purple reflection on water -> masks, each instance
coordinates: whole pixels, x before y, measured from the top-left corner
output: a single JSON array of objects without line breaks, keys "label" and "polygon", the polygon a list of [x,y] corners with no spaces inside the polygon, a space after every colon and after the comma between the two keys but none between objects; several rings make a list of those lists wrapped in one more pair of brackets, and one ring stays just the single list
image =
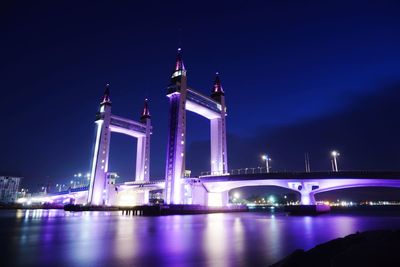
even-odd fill
[{"label": "purple reflection on water", "polygon": [[377,229],[396,229],[400,222],[400,214],[372,215],[337,215],[331,214],[314,217],[292,217],[281,214],[259,213],[243,213],[150,217],[124,216],[117,212],[77,213],[65,212],[61,210],[38,211],[0,211],[0,229],[1,241],[0,249],[6,256],[1,258],[0,266],[206,266],[267,266],[279,260],[298,248],[309,249],[317,244],[358,231]]}]

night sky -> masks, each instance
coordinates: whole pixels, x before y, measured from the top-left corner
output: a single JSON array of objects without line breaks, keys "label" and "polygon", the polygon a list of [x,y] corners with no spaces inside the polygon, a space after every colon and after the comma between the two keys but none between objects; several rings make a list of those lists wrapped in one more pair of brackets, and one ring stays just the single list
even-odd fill
[{"label": "night sky", "polygon": [[[95,129],[94,118],[106,83],[110,83],[113,114],[138,120],[145,98],[149,98],[153,125],[151,156],[151,179],[164,179],[168,108],[166,90],[178,47],[182,47],[189,86],[206,94],[210,94],[215,72],[219,71],[227,102],[228,161],[230,169],[261,166],[260,154],[267,153],[271,156],[273,171],[304,171],[304,151],[310,154],[312,170],[330,170],[329,150],[340,150],[339,169],[354,170],[400,170],[400,118],[400,3],[396,1],[294,1],[196,1],[128,1],[60,1],[2,2],[0,9],[1,51],[1,89],[0,174],[25,176],[24,185],[33,187],[41,183],[57,183],[79,171],[89,171]],[[187,167],[195,175],[209,169],[209,121],[194,114],[188,114]],[[112,134],[110,170],[118,172],[124,181],[133,179],[136,146],[136,140],[117,134]]]}]

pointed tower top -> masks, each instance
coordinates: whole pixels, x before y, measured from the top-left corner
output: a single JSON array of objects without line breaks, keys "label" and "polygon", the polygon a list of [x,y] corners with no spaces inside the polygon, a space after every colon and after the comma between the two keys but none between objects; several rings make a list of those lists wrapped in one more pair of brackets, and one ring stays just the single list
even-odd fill
[{"label": "pointed tower top", "polygon": [[151,117],[148,105],[148,99],[146,98],[144,102],[144,106],[141,114],[141,120],[143,123],[146,119],[151,118]]},{"label": "pointed tower top", "polygon": [[184,64],[182,58],[182,54],[181,50],[183,49],[179,48],[178,47],[176,60],[174,72],[179,71],[185,70]]},{"label": "pointed tower top", "polygon": [[216,72],[216,75],[213,87],[212,94],[216,94],[220,93],[224,94],[224,93],[221,83],[219,76],[219,72]]},{"label": "pointed tower top", "polygon": [[110,90],[109,88],[110,86],[108,82],[105,87],[105,89],[101,103],[101,104],[105,103],[109,103],[109,104],[111,103],[110,96]]},{"label": "pointed tower top", "polygon": [[218,72],[216,72],[216,75],[213,87],[212,89],[211,98],[220,103],[222,103],[224,94],[224,91],[222,87]]}]

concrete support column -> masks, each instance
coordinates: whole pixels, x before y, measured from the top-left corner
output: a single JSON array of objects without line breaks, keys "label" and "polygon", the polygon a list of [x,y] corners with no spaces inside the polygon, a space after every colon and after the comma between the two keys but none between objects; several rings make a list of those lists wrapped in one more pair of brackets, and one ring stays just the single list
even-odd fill
[{"label": "concrete support column", "polygon": [[150,142],[151,126],[151,122],[150,118],[147,118],[144,123],[146,124],[146,131],[145,136],[137,138],[137,142],[136,165],[136,170],[135,181],[143,181],[148,182],[149,180],[150,162]]},{"label": "concrete support column", "polygon": [[185,105],[186,99],[186,83],[182,83],[180,93],[169,94],[170,102],[169,131],[167,153],[166,174],[165,197],[166,204],[182,204],[182,189],[181,180],[184,175],[185,167],[185,147],[186,115]]},{"label": "concrete support column", "polygon": [[229,201],[228,192],[229,191],[225,191],[223,192],[209,192],[207,195],[207,206],[221,207],[228,206]]},{"label": "concrete support column", "polygon": [[143,199],[142,203],[145,205],[149,204],[149,190],[145,190],[143,193]]},{"label": "concrete support column", "polygon": [[314,195],[314,193],[309,191],[302,191],[300,192],[301,196],[301,205],[315,205],[316,203]]},{"label": "concrete support column", "polygon": [[[227,173],[227,167],[226,146],[225,123],[225,118],[219,118],[210,120],[211,144],[211,175],[221,175]],[[225,116],[225,114],[222,115]]]}]

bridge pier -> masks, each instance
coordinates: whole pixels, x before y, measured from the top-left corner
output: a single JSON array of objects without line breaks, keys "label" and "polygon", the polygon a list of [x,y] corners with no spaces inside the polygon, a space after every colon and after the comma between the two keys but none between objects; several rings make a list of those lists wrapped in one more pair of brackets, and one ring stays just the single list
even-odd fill
[{"label": "bridge pier", "polygon": [[216,192],[211,192],[207,191],[205,187],[200,183],[196,183],[198,184],[192,184],[191,187],[191,193],[190,191],[191,199],[191,203],[189,204],[193,204],[207,206],[219,207],[228,206],[229,202],[229,197],[228,192],[230,191]]},{"label": "bridge pier", "polygon": [[314,195],[315,194],[314,190],[319,188],[319,186],[318,182],[314,181],[291,181],[287,183],[287,186],[283,186],[283,187],[294,190],[300,193],[301,197],[300,201],[301,205],[315,205],[316,203]]},{"label": "bridge pier", "polygon": [[315,205],[316,203],[314,193],[310,191],[300,191],[301,197],[301,205]]},{"label": "bridge pier", "polygon": [[207,196],[207,206],[216,207],[221,207],[228,206],[229,200],[228,190],[223,192],[209,192]]}]

